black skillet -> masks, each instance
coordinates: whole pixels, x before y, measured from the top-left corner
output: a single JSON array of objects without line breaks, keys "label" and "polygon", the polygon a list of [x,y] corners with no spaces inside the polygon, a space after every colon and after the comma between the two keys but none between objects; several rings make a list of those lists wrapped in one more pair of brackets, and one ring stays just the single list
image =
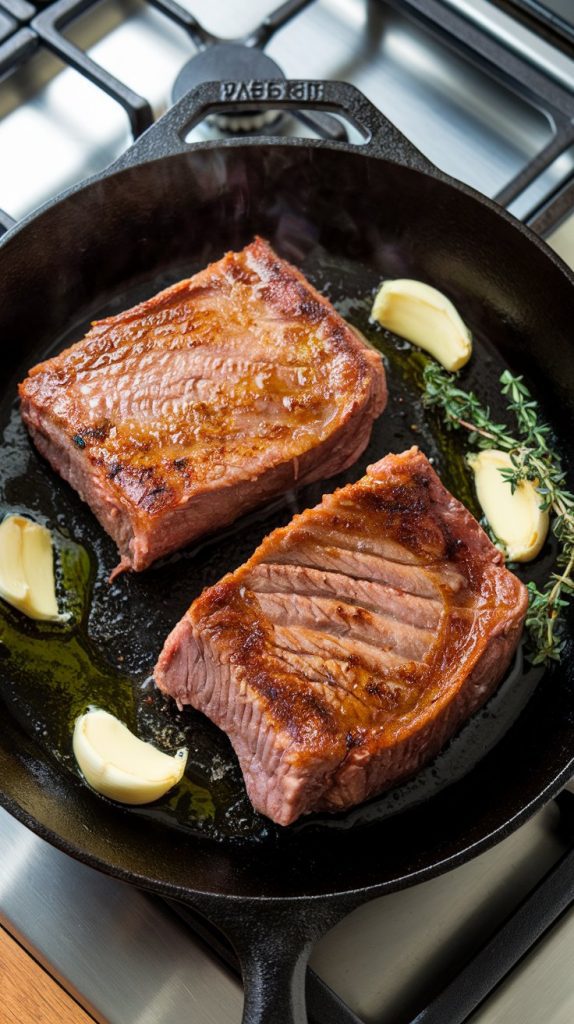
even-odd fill
[{"label": "black skillet", "polygon": [[[447,871],[507,836],[562,787],[574,770],[573,673],[570,657],[546,675],[517,667],[490,703],[417,779],[346,815],[310,818],[288,829],[276,828],[251,811],[226,739],[194,712],[179,715],[155,695],[148,678],[164,636],[202,587],[242,561],[266,532],[343,480],[357,479],[371,460],[416,442],[433,458],[447,485],[474,507],[460,447],[420,405],[421,357],[367,322],[372,293],[383,277],[411,276],[430,282],[453,298],[476,335],[476,352],[465,378],[499,414],[498,374],[506,364],[525,373],[556,433],[567,466],[571,460],[574,399],[574,276],[544,244],[497,206],[433,168],[354,88],[340,83],[206,84],[182,100],[111,169],[13,228],[0,245],[0,325],[4,357],[0,513],[21,509],[53,527],[71,620],[60,627],[32,624],[3,605],[1,659],[0,802],[43,838],[94,867],[191,906],[223,928],[240,956],[246,989],[245,1021],[305,1021],[303,976],[310,945],[339,918],[369,899]],[[105,579],[116,561],[114,547],[76,495],[49,470],[28,443],[15,409],[15,384],[39,358],[80,337],[90,318],[120,309],[248,241],[259,232],[298,266],[383,350],[388,370],[391,400],[361,461],[342,477],[288,496],[224,533],[140,576],[123,576],[110,587]],[[186,741],[192,751],[186,784],[151,808],[124,809],[96,796],[81,781],[70,753],[72,719],[92,701],[110,709],[169,750]],[[295,139],[235,140],[187,146],[183,136],[205,114],[230,107],[314,107],[343,114],[361,130],[364,146]],[[550,543],[532,572],[547,575],[554,559]]]}]

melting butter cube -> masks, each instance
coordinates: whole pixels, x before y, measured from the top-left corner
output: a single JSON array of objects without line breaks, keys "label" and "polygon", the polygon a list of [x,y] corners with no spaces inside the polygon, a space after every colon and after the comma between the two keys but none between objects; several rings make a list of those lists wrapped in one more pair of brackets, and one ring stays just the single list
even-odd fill
[{"label": "melting butter cube", "polygon": [[454,372],[466,364],[470,358],[472,351],[471,333],[464,323],[452,302],[440,291],[420,281],[409,279],[398,279],[384,282],[376,296],[371,315],[371,320],[376,320],[384,327],[426,351],[449,371]]},{"label": "melting butter cube", "polygon": [[141,740],[113,715],[101,709],[94,708],[88,711],[76,720],[73,736],[73,750],[79,766],[87,782],[99,793],[121,803],[137,805],[157,800],[181,780],[187,763],[188,751],[182,747],[173,757],[162,752],[151,744]]},{"label": "melting butter cube", "polygon": [[500,469],[513,469],[510,457],[505,451],[488,449],[469,457],[468,461],[473,471],[478,500],[495,535],[505,546],[508,560],[519,562],[530,561],[538,555],[545,541],[549,527],[549,513],[540,509],[542,499],[535,482],[527,480],[520,481],[513,492],[510,483],[503,478]]},{"label": "melting butter cube", "polygon": [[56,598],[51,534],[49,530],[21,515],[9,515],[0,524],[0,597],[32,619],[56,621],[60,619]]}]

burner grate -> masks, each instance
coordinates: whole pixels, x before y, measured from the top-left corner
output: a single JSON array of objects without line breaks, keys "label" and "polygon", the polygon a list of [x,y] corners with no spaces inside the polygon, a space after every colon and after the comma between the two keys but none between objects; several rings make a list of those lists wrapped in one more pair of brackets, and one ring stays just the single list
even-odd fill
[{"label": "burner grate", "polygon": [[13,35],[5,42],[0,47],[0,81],[26,61],[35,53],[38,47],[39,43],[37,36],[29,28],[22,28]]},{"label": "burner grate", "polygon": [[36,15],[36,10],[34,6],[26,0],[1,0],[0,9],[4,11],[13,18],[15,22],[22,24],[29,22]]},{"label": "burner grate", "polygon": [[[388,0],[393,6],[409,13],[432,33],[447,41],[452,46],[462,46],[471,61],[488,69],[489,74],[514,92],[529,99],[534,105],[542,106],[552,123],[553,132],[549,141],[538,154],[505,185],[494,198],[522,219],[534,226],[541,210],[534,186],[546,175],[551,177],[554,170],[559,177],[558,162],[565,158],[574,169],[574,97],[572,92],[542,73],[527,60],[510,51],[503,43],[467,20],[463,14],[437,0]],[[564,207],[563,180],[556,182],[556,205],[550,195],[543,199],[544,217],[539,223],[547,234],[554,229],[569,210]]]},{"label": "burner grate", "polygon": [[538,30],[543,29],[548,34],[552,34],[553,38],[571,48],[574,41],[574,8],[570,0],[509,0],[510,4],[514,7],[517,13],[522,12],[530,18]]},{"label": "burner grate", "polygon": [[94,4],[94,0],[59,0],[36,16],[32,23],[33,29],[45,45],[49,49],[69,65],[81,73],[119,103],[128,115],[133,138],[137,138],[152,124],[154,119],[151,107],[147,100],[140,96],[98,64],[63,34],[62,30]]},{"label": "burner grate", "polygon": [[[496,195],[496,199],[520,217],[546,233],[556,227],[567,213],[570,191],[564,175],[574,175],[574,99],[571,91],[535,67],[527,58],[509,50],[504,44],[443,0],[386,0],[389,6],[400,10],[469,61],[505,87],[544,113],[551,128],[550,138]],[[0,0],[0,70],[6,74],[11,59],[15,68],[22,60],[20,26],[26,24],[36,41],[107,94],[125,110],[134,140],[153,123],[154,113],[150,101],[106,69],[65,34],[68,27],[98,4],[98,0],[57,0],[36,10],[28,0]],[[316,0],[289,0],[263,19],[259,26],[234,40],[222,40],[202,26],[193,13],[174,0],[148,0],[149,4],[185,33],[195,52],[181,70],[174,87],[176,99],[199,82],[209,79],[283,77],[281,69],[262,50],[277,32]],[[285,126],[276,117],[262,117],[254,110],[247,119],[227,116],[226,122],[219,117],[213,121],[220,130],[259,132],[281,134]],[[327,113],[297,113],[295,117],[324,139],[343,140],[347,137],[343,123]],[[27,36],[28,54],[33,44]]]},{"label": "burner grate", "polygon": [[[2,146],[4,153],[0,166],[0,175],[3,185],[0,203],[6,212],[0,215],[0,235],[28,210],[18,204],[28,188],[36,192],[36,206],[91,174],[103,169],[126,148],[129,138],[115,95],[111,96],[48,47],[33,28],[29,25],[21,28],[0,44],[0,83],[2,87]],[[86,165],[84,154],[89,145],[96,158],[93,163]],[[61,173],[62,161],[65,168],[65,178]]]},{"label": "burner grate", "polygon": [[0,9],[0,43],[2,42],[15,32],[18,26],[16,21],[11,16]]},{"label": "burner grate", "polygon": [[[196,85],[208,80],[237,79],[284,78],[283,72],[262,50],[276,32],[315,0],[288,0],[268,16],[253,30],[243,37],[232,40],[223,40],[208,32],[189,11],[174,0],[149,0],[150,4],[186,32],[197,51],[183,67],[174,85],[173,96],[177,100]],[[99,65],[78,46],[64,35],[63,30],[95,4],[98,0],[58,0],[36,16],[31,25],[47,47],[119,102],[127,112],[134,140],[153,123],[153,113],[149,102]],[[270,118],[254,111],[240,117],[220,116],[213,121],[221,130],[240,131],[263,131],[269,134],[270,125],[276,126],[280,115]],[[295,112],[294,116],[323,138],[346,141],[347,134],[343,124],[334,117],[323,113]]]}]

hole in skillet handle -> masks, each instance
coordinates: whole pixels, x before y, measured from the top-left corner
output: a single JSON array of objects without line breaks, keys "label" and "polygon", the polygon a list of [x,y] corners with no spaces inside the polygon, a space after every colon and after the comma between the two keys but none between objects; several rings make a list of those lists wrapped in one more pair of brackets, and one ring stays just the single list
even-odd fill
[{"label": "hole in skillet handle", "polygon": [[361,145],[331,140],[289,138],[287,144],[308,147],[327,147],[389,159],[396,163],[429,173],[436,177],[447,178],[355,87],[346,82],[303,80],[252,80],[239,82],[226,81],[202,83],[185,95],[150,128],[106,171],[106,175],[134,165],[193,150],[225,146],[286,144],[285,138],[234,137],[229,139],[189,144],[186,139],[192,129],[210,114],[250,111],[256,106],[259,111],[290,109],[300,112],[310,110],[337,114],[353,125],[364,141]]}]

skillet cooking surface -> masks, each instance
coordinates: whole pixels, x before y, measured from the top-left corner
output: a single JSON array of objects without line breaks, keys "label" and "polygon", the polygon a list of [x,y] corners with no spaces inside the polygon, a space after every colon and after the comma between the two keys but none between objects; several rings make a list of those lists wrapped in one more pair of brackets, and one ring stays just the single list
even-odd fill
[{"label": "skillet cooking surface", "polygon": [[[35,281],[40,304],[54,281],[54,300],[41,322],[24,308],[26,282],[11,287],[11,324],[19,323],[22,345],[1,405],[0,514],[18,511],[32,516],[55,531],[60,600],[72,615],[64,626],[32,622],[1,603],[2,668],[0,692],[9,714],[51,779],[61,778],[100,819],[134,827],[134,834],[183,833],[223,846],[319,851],[324,836],[356,834],[408,836],[436,807],[437,821],[460,805],[460,792],[493,818],[482,838],[524,811],[572,757],[565,736],[572,713],[571,692],[563,673],[541,680],[541,670],[517,670],[432,764],[409,783],[343,815],[313,815],[284,830],[252,811],[228,739],[192,709],[182,713],[155,692],[149,676],[166,635],[197,593],[245,560],[265,535],[335,487],[360,478],[369,462],[417,443],[433,461],[446,486],[477,514],[470,476],[463,462],[464,439],[445,431],[439,417],[422,410],[420,380],[426,357],[367,321],[374,293],[384,276],[419,276],[448,292],[475,334],[474,357],[463,379],[499,416],[503,410],[496,381],[504,368],[541,363],[532,339],[538,326],[518,305],[533,298],[520,265],[505,263],[513,280],[501,286],[478,265],[473,276],[476,247],[466,246],[456,217],[441,223],[428,204],[444,209],[444,184],[404,168],[324,150],[307,153],[231,147],[225,152],[197,153],[169,159],[153,177],[151,163],[108,180],[66,199],[69,234],[82,223],[81,260],[87,258],[92,278],[80,288],[60,238],[53,238],[55,207],[40,216],[35,248],[52,233],[54,268],[42,267]],[[14,386],[30,366],[83,336],[90,320],[127,307],[248,241],[256,231],[266,236],[282,255],[291,260],[383,354],[389,385],[389,406],[375,425],[368,450],[348,472],[288,495],[142,574],[122,575],[111,585],[106,581],[118,558],[116,548],[75,493],[38,457],[18,417]],[[72,721],[90,704],[102,705],[166,751],[186,744],[191,751],[184,783],[151,807],[122,808],[90,793],[82,784],[71,750]],[[560,356],[569,366],[537,365],[533,390],[558,433],[569,410],[545,401],[558,378],[571,399],[572,352]],[[130,209],[114,225],[113,204],[135,205],[145,191],[146,203],[138,225],[129,225]],[[550,542],[525,578],[545,579],[554,559]],[[377,214],[394,183],[403,198],[386,216]],[[460,815],[460,848],[472,839],[472,818]],[[212,203],[222,181],[236,200]],[[318,197],[314,183],[328,169],[330,184]],[[175,244],[166,232],[169,219],[181,222]],[[484,785],[491,784],[492,808],[484,799]],[[102,188],[111,199],[111,209],[102,208]],[[564,276],[547,258],[549,276]],[[97,231],[91,227],[95,208],[101,213]],[[252,189],[260,201],[252,205],[244,198]],[[200,229],[211,216],[209,240]],[[24,252],[15,235],[16,263]],[[127,251],[118,258],[118,232]],[[187,210],[183,209],[181,181],[185,181]],[[365,875],[378,882],[376,864]],[[533,247],[516,232],[514,243]],[[59,286],[58,273],[67,275],[66,287]],[[499,308],[507,287],[508,309]]]},{"label": "skillet cooking surface", "polygon": [[[301,269],[383,353],[391,396],[387,412],[376,422],[368,449],[352,468],[338,477],[292,492],[212,538],[164,561],[162,566],[140,574],[123,574],[111,586],[107,580],[118,559],[117,549],[75,492],[50,469],[31,444],[10,394],[2,411],[9,417],[0,458],[1,515],[11,512],[27,513],[55,530],[60,566],[60,606],[70,607],[71,620],[63,626],[34,623],[2,603],[0,617],[9,655],[0,687],[11,712],[68,771],[78,772],[70,744],[74,720],[92,703],[111,711],[142,736],[171,752],[183,745],[191,750],[185,782],[151,807],[131,808],[128,813],[154,818],[215,838],[276,839],[281,829],[251,809],[232,748],[226,737],[201,714],[187,708],[183,713],[156,691],[150,676],[166,635],[200,591],[246,560],[267,532],[288,522],[293,514],[318,503],[323,493],[363,476],[367,466],[389,451],[401,451],[416,443],[432,458],[445,483],[478,514],[459,438],[445,431],[438,416],[427,416],[420,407],[420,372],[425,359],[405,343],[367,322],[379,276],[358,263],[332,258],[318,248]],[[507,729],[526,702],[540,673],[532,673],[517,686],[517,671],[441,756],[414,780],[350,813],[307,817],[291,831],[311,827],[339,827],[392,814],[425,798],[471,768]],[[474,359],[487,368],[491,392],[504,365],[489,346],[483,344]],[[103,316],[125,303],[125,308],[171,282],[164,277],[129,294],[97,314]],[[57,351],[82,335],[75,332],[55,340],[52,350]],[[200,268],[181,267],[181,277]],[[39,361],[49,353],[37,352],[32,361]]]}]

